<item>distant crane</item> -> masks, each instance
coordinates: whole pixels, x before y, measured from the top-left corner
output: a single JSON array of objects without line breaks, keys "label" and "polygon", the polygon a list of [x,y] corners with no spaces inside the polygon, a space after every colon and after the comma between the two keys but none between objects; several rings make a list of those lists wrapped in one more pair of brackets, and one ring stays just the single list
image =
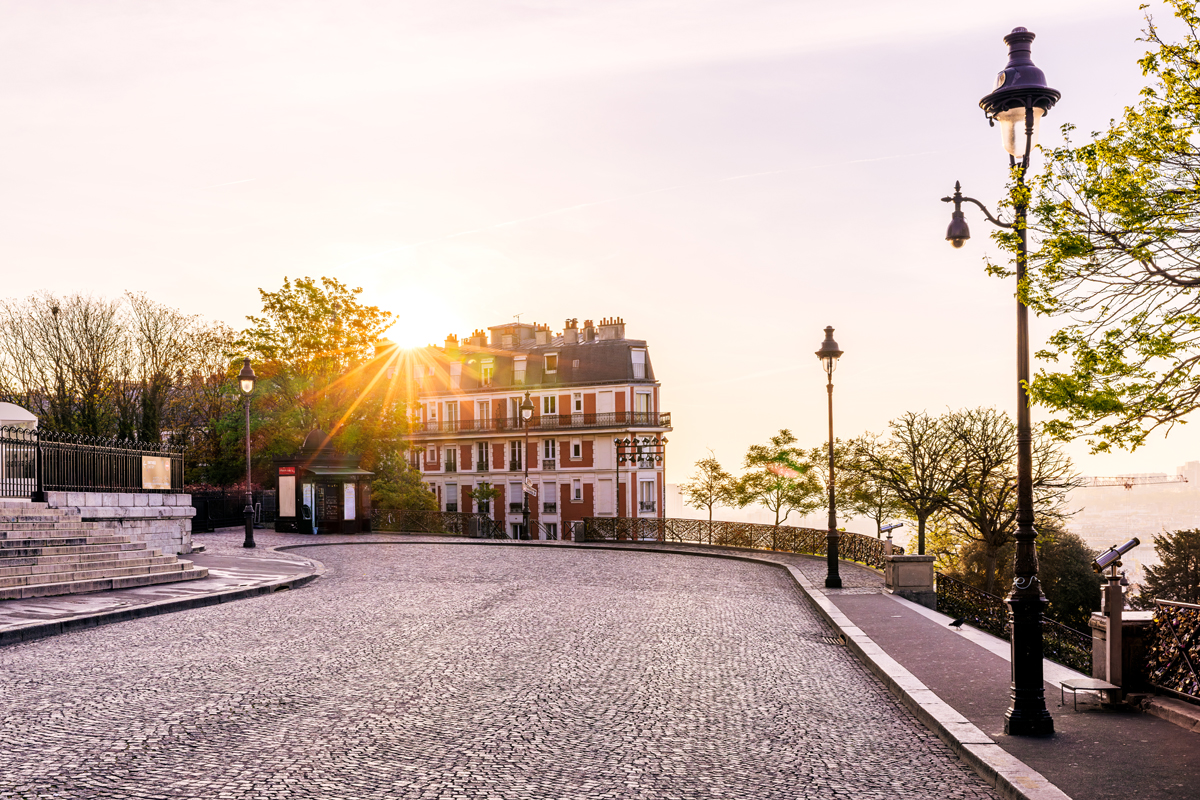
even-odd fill
[{"label": "distant crane", "polygon": [[1090,477],[1084,478],[1085,482],[1082,488],[1099,487],[1115,487],[1119,486],[1129,490],[1136,485],[1181,483],[1188,483],[1186,476],[1179,475],[1172,477],[1162,474],[1157,475],[1133,476],[1101,477]]}]

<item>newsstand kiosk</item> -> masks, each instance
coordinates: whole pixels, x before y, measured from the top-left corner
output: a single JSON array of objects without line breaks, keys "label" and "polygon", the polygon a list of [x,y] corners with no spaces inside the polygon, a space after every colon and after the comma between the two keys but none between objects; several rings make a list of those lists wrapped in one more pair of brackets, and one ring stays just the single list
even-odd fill
[{"label": "newsstand kiosk", "polygon": [[313,430],[305,439],[298,454],[292,457],[274,459],[277,481],[279,504],[275,531],[311,534],[324,533],[357,533],[371,531],[371,507],[370,480],[374,473],[360,468],[361,457],[340,455],[333,448],[328,436],[320,430]]}]

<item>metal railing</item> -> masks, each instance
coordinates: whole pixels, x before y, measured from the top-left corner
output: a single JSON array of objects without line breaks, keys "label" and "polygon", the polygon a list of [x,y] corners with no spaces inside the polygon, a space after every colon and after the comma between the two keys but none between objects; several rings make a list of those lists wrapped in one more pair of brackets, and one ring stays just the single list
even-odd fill
[{"label": "metal railing", "polygon": [[[614,427],[648,427],[671,428],[671,412],[650,412],[626,411],[584,414],[580,413],[534,416],[529,422],[529,429],[543,431],[548,430]],[[524,431],[521,418],[498,417],[479,420],[433,420],[412,423],[412,433],[419,434],[514,431]]]},{"label": "metal railing", "polygon": [[[936,572],[937,611],[956,618],[963,618],[967,624],[1006,640],[1011,640],[1011,624],[1008,605],[1001,597]],[[1074,629],[1044,616],[1042,622],[1043,657],[1090,675],[1092,668],[1092,637],[1088,634]]]},{"label": "metal railing", "polygon": [[[210,532],[218,528],[244,525],[244,511],[247,500],[245,491],[226,490],[224,491],[197,491],[191,493],[191,504],[195,511],[192,521],[192,531],[197,532]],[[259,490],[252,493],[255,510],[255,521],[264,524],[273,524],[277,516],[277,494],[275,490]]]},{"label": "metal railing", "polygon": [[524,509],[524,504],[520,502],[511,502],[508,504],[509,508],[509,513],[522,513]]},{"label": "metal railing", "polygon": [[51,430],[7,427],[0,427],[0,497],[29,498],[46,491],[142,492],[177,493],[183,489],[183,451],[158,442],[149,443],[63,433]]},{"label": "metal railing", "polygon": [[1200,702],[1200,605],[1162,600],[1156,600],[1156,606],[1151,628],[1147,662],[1147,677],[1149,682],[1158,689]]},{"label": "metal railing", "polygon": [[519,472],[523,471],[523,469],[520,460],[513,460],[509,462],[509,472]]},{"label": "metal railing", "polygon": [[[587,517],[579,532],[581,541],[648,541],[689,543],[748,548],[817,555],[826,555],[828,531],[781,525],[777,526],[749,523],[670,518],[625,518]],[[842,533],[839,542],[839,554],[842,559],[859,562],[878,569],[884,566],[884,540],[855,533]],[[893,553],[903,554],[902,548],[893,547]]]},{"label": "metal railing", "polygon": [[644,512],[652,512],[656,511],[656,501],[639,501],[639,511]]},{"label": "metal railing", "polygon": [[542,512],[546,514],[553,514],[557,513],[557,503],[552,503],[548,502],[543,504]]},{"label": "metal railing", "polygon": [[474,538],[503,539],[511,538],[507,533],[503,524],[498,523],[485,513],[386,510],[377,508],[372,510],[372,530],[378,532],[426,533],[456,535]]},{"label": "metal railing", "polygon": [[542,459],[541,469],[543,470],[552,471],[556,469],[556,459]]}]

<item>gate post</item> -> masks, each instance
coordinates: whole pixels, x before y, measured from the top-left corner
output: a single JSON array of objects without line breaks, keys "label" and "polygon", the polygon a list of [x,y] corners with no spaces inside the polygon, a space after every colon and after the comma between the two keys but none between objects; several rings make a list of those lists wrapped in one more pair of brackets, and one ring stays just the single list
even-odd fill
[{"label": "gate post", "polygon": [[35,478],[36,482],[35,489],[31,496],[31,502],[43,503],[47,501],[47,497],[44,487],[44,473],[43,454],[40,430],[35,430],[35,437],[36,446],[35,455]]}]

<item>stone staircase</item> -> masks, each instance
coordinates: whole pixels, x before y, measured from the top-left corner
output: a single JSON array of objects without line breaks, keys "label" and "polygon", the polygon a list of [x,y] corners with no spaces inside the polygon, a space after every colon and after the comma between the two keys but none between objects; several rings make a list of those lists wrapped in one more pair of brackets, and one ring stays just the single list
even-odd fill
[{"label": "stone staircase", "polygon": [[208,577],[207,569],[147,547],[145,543],[132,541],[130,536],[119,532],[119,522],[83,522],[79,515],[38,503],[0,503],[0,600],[71,594],[149,585]]}]

